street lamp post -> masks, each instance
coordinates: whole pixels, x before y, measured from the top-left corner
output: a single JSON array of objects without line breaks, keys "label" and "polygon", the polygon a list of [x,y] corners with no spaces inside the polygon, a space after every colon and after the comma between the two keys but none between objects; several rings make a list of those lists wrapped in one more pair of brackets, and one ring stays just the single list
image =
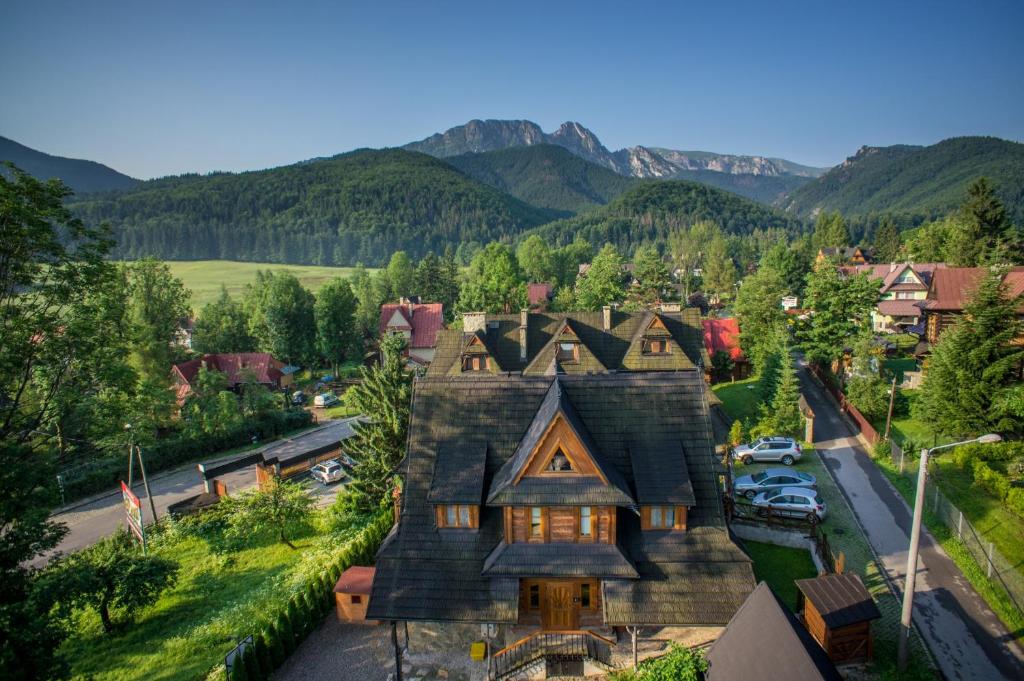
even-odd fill
[{"label": "street lamp post", "polygon": [[997,434],[988,434],[973,439],[929,448],[922,448],[919,468],[907,565],[902,605],[901,624],[898,643],[898,666],[901,672],[906,669],[909,653],[909,642],[916,577],[925,488],[929,456],[933,452],[966,444],[979,443],[985,444],[999,442],[1002,438]]}]

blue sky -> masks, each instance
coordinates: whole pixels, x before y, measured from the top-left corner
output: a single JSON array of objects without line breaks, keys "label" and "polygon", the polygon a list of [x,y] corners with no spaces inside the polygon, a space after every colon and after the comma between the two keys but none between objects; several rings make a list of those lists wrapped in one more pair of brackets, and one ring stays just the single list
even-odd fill
[{"label": "blue sky", "polygon": [[396,146],[475,118],[528,118],[550,131],[566,120],[580,120],[612,150],[635,144],[774,156],[823,167],[840,162],[863,144],[932,143],[954,135],[985,134],[1024,140],[1024,1],[952,2],[667,2],[663,3],[589,2],[321,2],[32,2],[8,3],[0,17],[0,134],[50,153],[98,160],[134,176],[263,168],[364,147]]}]

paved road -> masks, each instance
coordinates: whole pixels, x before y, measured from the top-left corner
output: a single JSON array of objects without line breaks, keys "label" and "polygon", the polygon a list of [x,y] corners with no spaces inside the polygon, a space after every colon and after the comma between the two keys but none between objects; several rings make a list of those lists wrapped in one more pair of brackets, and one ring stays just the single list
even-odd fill
[{"label": "paved road", "polygon": [[[111,534],[119,527],[124,526],[124,512],[120,487],[106,494],[58,509],[50,518],[68,526],[69,532],[54,551],[38,558],[31,563],[37,567],[43,565],[56,553],[69,553],[86,547]],[[151,476],[150,485],[158,516],[165,516],[169,505],[203,492],[202,480],[194,463],[173,470]],[[229,494],[253,487],[256,483],[255,464],[219,477],[226,485]],[[310,480],[311,492],[319,497],[318,505],[323,506],[332,502],[339,489],[337,485],[325,488],[321,485]],[[152,521],[150,506],[142,484],[139,480],[132,488],[142,501],[144,519],[147,525]],[[268,444],[266,448],[279,447],[286,441],[279,440]],[[344,419],[346,425],[354,419]]]},{"label": "paved road", "polygon": [[[923,531],[914,604],[914,621],[935,657],[944,676],[951,680],[1024,679],[1024,651],[1010,638],[1007,630],[929,533]],[[912,512],[900,495],[888,482],[860,445],[855,432],[841,415],[835,404],[813,380],[805,368],[800,368],[801,389],[815,415],[814,432],[816,447],[853,508],[884,568],[899,590],[903,589]]]}]

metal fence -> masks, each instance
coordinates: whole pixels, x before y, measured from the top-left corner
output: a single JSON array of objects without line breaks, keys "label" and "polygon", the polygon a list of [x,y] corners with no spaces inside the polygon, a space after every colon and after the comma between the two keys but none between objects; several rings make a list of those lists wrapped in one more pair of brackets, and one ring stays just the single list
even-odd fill
[{"label": "metal fence", "polygon": [[[1017,610],[1024,613],[1024,566],[1014,564],[997,550],[992,542],[986,540],[978,530],[968,519],[941,491],[935,479],[938,469],[933,464],[928,472],[932,484],[927,486],[925,496],[926,509],[943,523],[967,550],[997,592],[1004,592]],[[904,453],[897,443],[891,442],[891,460],[901,475],[909,479],[916,489],[917,465],[910,465],[916,460]]]}]

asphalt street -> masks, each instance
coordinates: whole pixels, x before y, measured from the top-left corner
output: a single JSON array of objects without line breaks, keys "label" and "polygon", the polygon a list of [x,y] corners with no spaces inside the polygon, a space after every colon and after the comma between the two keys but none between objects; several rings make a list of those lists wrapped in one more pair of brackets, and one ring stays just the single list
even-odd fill
[{"label": "asphalt street", "polygon": [[[918,576],[916,581],[913,619],[947,679],[979,680],[1024,679],[1024,652],[955,565],[925,529],[922,533]],[[800,367],[801,390],[815,414],[814,431],[815,446],[855,512],[886,572],[901,594],[904,584],[912,511],[866,453],[851,426],[840,413],[835,403],[810,376],[806,368]]]}]

